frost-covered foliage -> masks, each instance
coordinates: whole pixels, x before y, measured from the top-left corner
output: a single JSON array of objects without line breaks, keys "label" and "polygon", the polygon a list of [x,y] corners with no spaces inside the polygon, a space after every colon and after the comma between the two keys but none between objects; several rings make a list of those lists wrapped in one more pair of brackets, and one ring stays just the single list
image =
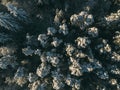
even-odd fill
[{"label": "frost-covered foliage", "polygon": [[38,78],[38,76],[37,75],[33,73],[29,73],[29,74],[28,78],[29,82],[33,82],[37,80]]},{"label": "frost-covered foliage", "polygon": [[85,37],[79,37],[74,41],[76,42],[78,47],[82,48],[86,48],[88,44],[90,44],[91,41],[87,39],[89,38]]},{"label": "frost-covered foliage", "polygon": [[38,39],[43,47],[45,47],[47,43],[48,38],[46,34],[40,34],[38,37]]},{"label": "frost-covered foliage", "polygon": [[108,44],[106,40],[103,39],[101,43],[102,44],[97,45],[96,48],[99,52],[99,53],[103,54],[107,54],[105,53],[110,54],[111,52],[111,48],[109,44]]},{"label": "frost-covered foliage", "polygon": [[53,88],[56,90],[62,89],[65,85],[64,84],[63,79],[63,75],[58,72],[61,70],[58,69],[52,72],[53,82]]},{"label": "frost-covered foliage", "polygon": [[0,56],[13,55],[15,53],[15,49],[11,47],[0,47]]},{"label": "frost-covered foliage", "polygon": [[113,52],[112,55],[111,59],[116,62],[120,62],[120,54],[115,52]]},{"label": "frost-covered foliage", "polygon": [[[119,25],[120,21],[120,10],[118,9],[115,13],[111,13],[111,14],[103,18],[102,18],[100,23],[101,25],[99,26],[103,25],[101,26],[106,26],[106,28],[117,29],[120,27]],[[101,24],[101,22],[102,22],[102,23]],[[116,28],[116,26],[117,26],[117,27]]]},{"label": "frost-covered foliage", "polygon": [[47,35],[53,35],[57,32],[55,28],[53,27],[48,27],[47,30]]},{"label": "frost-covered foliage", "polygon": [[29,47],[22,49],[22,52],[27,56],[31,55],[30,56],[34,53],[34,50],[33,50]]},{"label": "frost-covered foliage", "polygon": [[17,66],[16,57],[15,56],[5,55],[7,56],[2,56],[4,57],[0,58],[0,68],[4,69],[8,69],[7,68],[8,65],[12,67],[13,68],[15,68],[16,64]]},{"label": "frost-covered foliage", "polygon": [[51,43],[54,47],[58,47],[62,42],[62,40],[57,39],[59,38],[53,37],[53,41]]},{"label": "frost-covered foliage", "polygon": [[[100,58],[96,57],[97,55],[93,52],[97,52],[100,55],[105,55],[103,59],[107,60],[108,56],[111,61],[109,62],[118,61],[119,57],[116,56],[118,56],[114,51],[113,53],[112,48],[108,40],[102,38],[92,46],[94,42],[94,40],[97,40],[99,36],[99,31],[97,27],[93,27],[89,26],[92,25],[94,21],[92,15],[84,11],[83,11],[76,17],[80,17],[84,20],[83,21],[79,20],[76,23],[77,19],[76,18],[75,23],[73,19],[74,15],[70,17],[71,23],[72,24],[64,23],[62,25],[60,21],[58,25],[57,23],[58,28],[50,27],[47,28],[47,33],[45,33],[39,34],[37,40],[39,41],[38,45],[39,47],[33,49],[29,48],[27,48],[23,49],[23,53],[27,56],[29,55],[34,57],[34,55],[39,56],[40,60],[40,63],[36,70],[36,72],[37,76],[44,80],[48,79],[51,80],[49,84],[53,89],[58,90],[64,89],[64,88],[69,86],[71,89],[76,90],[80,90],[84,81],[85,80],[81,77],[85,77],[87,73],[89,79],[90,78],[91,78],[90,74],[92,73],[94,74],[96,78],[98,78],[102,80],[109,80],[109,84],[113,85],[117,85],[117,81],[116,81],[110,77],[110,73],[114,74],[118,74],[119,70],[117,66],[112,68],[107,64],[103,63],[104,62]],[[71,30],[67,25],[71,26],[76,25],[82,29],[80,25],[84,25],[83,26],[85,30],[80,31],[78,32],[75,28],[77,27],[72,28],[76,30]],[[73,36],[73,32],[76,36],[73,38],[71,38],[71,33]],[[95,88],[102,88],[99,85]],[[91,20],[86,20],[89,18]],[[80,33],[84,33],[83,35]],[[29,42],[31,41],[29,38]],[[106,66],[103,65],[105,64]]]},{"label": "frost-covered foliage", "polygon": [[37,68],[36,73],[39,77],[43,78],[50,73],[50,66],[48,65],[47,67],[46,63],[41,63],[41,65]]},{"label": "frost-covered foliage", "polygon": [[[120,74],[120,31],[119,32],[120,24],[120,19],[119,0],[58,0],[2,0],[0,3],[0,50],[0,90],[62,90],[120,90],[120,82],[119,78]],[[7,1],[3,5],[3,1]],[[10,32],[12,31],[18,31],[16,32]]]},{"label": "frost-covered foliage", "polygon": [[64,15],[64,14],[63,10],[58,10],[57,8],[56,12],[56,16],[55,14],[54,20],[55,24],[60,24],[62,22]]},{"label": "frost-covered foliage", "polygon": [[76,89],[79,90],[80,88],[81,80],[72,78],[69,74],[65,80],[65,82],[68,86],[72,87],[73,90],[75,89],[76,90]]},{"label": "frost-covered foliage", "polygon": [[120,32],[118,31],[115,32],[116,35],[113,37],[114,41],[112,41],[116,44],[114,45],[117,45],[118,48],[120,45]]},{"label": "frost-covered foliage", "polygon": [[95,27],[91,27],[93,28],[88,28],[87,32],[89,36],[90,35],[92,37],[98,37],[99,33],[97,28]]},{"label": "frost-covered foliage", "polygon": [[69,34],[68,33],[68,28],[66,24],[62,24],[64,25],[60,25],[59,28],[60,28],[59,33],[63,33],[65,35]]},{"label": "frost-covered foliage", "polygon": [[16,72],[14,76],[15,83],[16,82],[18,85],[23,86],[26,82],[27,84],[27,79],[25,69],[24,67],[19,67]]},{"label": "frost-covered foliage", "polygon": [[23,23],[27,24],[31,23],[31,20],[26,11],[20,8],[21,9],[19,9],[13,5],[9,2],[9,3],[6,4],[7,10],[8,8],[9,13],[3,11],[2,13],[0,10],[0,26],[1,26],[9,30],[13,31],[17,31],[22,29],[23,28],[22,25],[24,25],[19,22],[21,21]]},{"label": "frost-covered foliage", "polygon": [[24,23],[30,23],[31,21],[26,11],[22,9],[19,9],[11,4],[12,3],[7,3],[6,6],[8,10],[10,13],[11,14],[18,19],[18,20],[23,22]]},{"label": "frost-covered foliage", "polygon": [[88,12],[82,11],[78,14],[75,14],[70,17],[71,24],[77,26],[78,26],[82,29],[83,29],[92,24],[94,21],[93,15],[86,13]]},{"label": "frost-covered foliage", "polygon": [[10,65],[10,67],[15,68],[16,66],[17,64],[18,66],[17,60],[16,62],[17,59],[15,55],[14,56],[15,51],[16,51],[14,47],[9,46],[3,47],[5,46],[1,46],[0,49],[0,68],[3,69],[7,69]]},{"label": "frost-covered foliage", "polygon": [[28,88],[29,86],[30,90],[46,90],[46,83],[42,83],[38,80],[30,84],[29,84]]},{"label": "frost-covered foliage", "polygon": [[109,16],[104,18],[106,19],[104,20],[106,20],[108,24],[114,22],[112,21],[116,22],[115,21],[119,22],[120,18],[120,10],[118,10],[117,13],[113,13]]},{"label": "frost-covered foliage", "polygon": [[1,26],[9,30],[13,31],[20,30],[22,28],[18,23],[10,14],[6,13],[0,12],[0,26]]}]

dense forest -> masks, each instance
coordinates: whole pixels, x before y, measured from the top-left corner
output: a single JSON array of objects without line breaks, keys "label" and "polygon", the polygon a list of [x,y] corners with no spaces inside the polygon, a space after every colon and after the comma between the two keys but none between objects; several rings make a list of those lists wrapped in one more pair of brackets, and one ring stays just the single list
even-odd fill
[{"label": "dense forest", "polygon": [[120,90],[120,0],[0,0],[0,90]]}]

